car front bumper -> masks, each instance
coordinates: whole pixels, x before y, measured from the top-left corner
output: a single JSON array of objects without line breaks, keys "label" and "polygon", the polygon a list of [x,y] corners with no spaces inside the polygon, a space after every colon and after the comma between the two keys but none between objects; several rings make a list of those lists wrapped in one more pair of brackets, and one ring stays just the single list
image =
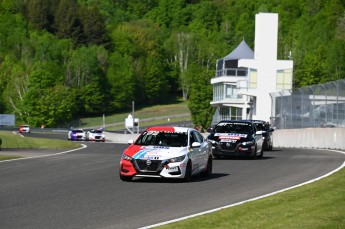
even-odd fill
[{"label": "car front bumper", "polygon": [[187,156],[182,162],[166,163],[160,160],[151,160],[150,163],[147,163],[147,160],[138,159],[130,161],[121,159],[120,163],[120,173],[122,176],[141,177],[146,177],[169,178],[175,178],[177,179],[184,178],[188,160]]},{"label": "car front bumper", "polygon": [[255,151],[255,145],[249,145],[235,144],[231,144],[227,146],[225,143],[218,144],[220,143],[214,143],[216,144],[212,144],[212,152],[213,156],[217,157],[222,156],[253,156]]}]

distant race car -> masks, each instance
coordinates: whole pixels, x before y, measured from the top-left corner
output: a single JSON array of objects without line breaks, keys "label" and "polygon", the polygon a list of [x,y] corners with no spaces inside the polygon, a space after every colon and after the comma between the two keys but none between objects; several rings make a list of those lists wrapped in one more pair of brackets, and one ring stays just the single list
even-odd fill
[{"label": "distant race car", "polygon": [[203,136],[196,130],[191,128],[166,126],[155,126],[147,129],[138,137],[136,141],[130,140],[129,142],[130,146],[123,152],[120,162],[120,179],[124,181],[131,181],[133,177],[175,178],[190,182],[192,175],[200,173],[205,176],[210,176],[212,172],[212,163],[211,144],[205,140]]},{"label": "distant race car", "polygon": [[75,141],[82,141],[86,140],[86,134],[84,130],[82,129],[73,129],[68,132],[68,140]]},{"label": "distant race car", "polygon": [[29,125],[21,125],[19,128],[19,133],[24,133],[22,132],[30,133],[30,129]]},{"label": "distant race car", "polygon": [[105,134],[104,134],[102,129],[93,129],[86,132],[86,140],[91,141],[98,141],[105,142]]},{"label": "distant race car", "polygon": [[212,152],[214,157],[217,158],[224,156],[245,156],[254,159],[263,157],[263,142],[262,131],[257,131],[255,125],[250,121],[245,121],[225,120],[220,122],[211,130],[209,130],[210,134],[207,138],[212,144]]},{"label": "distant race car", "polygon": [[251,120],[254,124],[256,127],[258,131],[263,131],[263,133],[262,135],[264,140],[263,145],[264,150],[271,151],[273,148],[273,136],[272,132],[275,130],[272,128],[271,128],[269,123],[262,120]]}]

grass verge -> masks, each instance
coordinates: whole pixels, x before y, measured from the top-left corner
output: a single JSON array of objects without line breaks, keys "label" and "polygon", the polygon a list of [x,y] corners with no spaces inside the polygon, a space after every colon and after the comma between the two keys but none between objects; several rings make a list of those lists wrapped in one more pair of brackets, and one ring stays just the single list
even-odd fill
[{"label": "grass verge", "polygon": [[[26,137],[22,137],[18,134],[8,131],[0,131],[0,137],[2,141],[1,149],[4,150],[7,148],[16,149],[72,149],[80,147],[80,144],[73,142],[62,140],[54,139],[36,138]],[[6,152],[0,151],[0,160],[5,160],[18,158],[18,156],[12,156],[6,155],[5,156]]]},{"label": "grass verge", "polygon": [[269,197],[230,208],[202,216],[159,227],[161,229],[189,228],[220,229],[244,229],[258,228],[273,229],[278,228],[282,229],[301,228],[330,228],[334,229],[339,228],[345,228],[345,168],[328,177],[310,184],[294,189]]},{"label": "grass verge", "polygon": [[[142,109],[135,110],[135,118],[139,118],[139,122],[141,122],[140,120],[156,117],[167,116],[171,116],[171,120],[175,115],[186,114],[190,113],[188,106],[188,101],[179,100],[177,103],[164,105],[158,105],[145,108],[140,108]],[[93,117],[91,118],[84,118],[80,119],[80,127],[83,128],[93,126],[103,126],[103,117]],[[105,117],[105,124],[114,123],[124,123],[127,117],[130,112],[125,112],[116,114]],[[166,120],[163,122],[166,123]],[[121,128],[123,128],[123,124],[122,126]]]}]

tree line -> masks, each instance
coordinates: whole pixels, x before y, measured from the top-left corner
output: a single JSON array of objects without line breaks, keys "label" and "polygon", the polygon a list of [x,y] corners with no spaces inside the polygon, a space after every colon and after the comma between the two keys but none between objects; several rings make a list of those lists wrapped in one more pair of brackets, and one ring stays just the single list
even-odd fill
[{"label": "tree line", "polygon": [[209,126],[214,110],[209,104],[212,99],[212,87],[209,80],[214,77],[216,60],[223,57],[233,50],[244,39],[254,49],[255,14],[259,12],[273,12],[279,14],[278,60],[292,58],[294,62],[294,88],[345,78],[345,2],[341,0],[259,0],[69,0],[0,0],[0,113],[14,113],[19,123],[28,123],[33,126],[42,126],[53,127],[62,126],[76,118],[111,114],[131,109],[132,100],[136,102],[138,107],[171,102],[179,98],[188,99],[193,122],[198,125]]}]

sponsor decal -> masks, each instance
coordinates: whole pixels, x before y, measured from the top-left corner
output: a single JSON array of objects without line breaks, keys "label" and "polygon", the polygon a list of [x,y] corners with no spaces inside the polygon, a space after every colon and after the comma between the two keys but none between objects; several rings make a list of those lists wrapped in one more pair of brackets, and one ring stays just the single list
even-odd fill
[{"label": "sponsor decal", "polygon": [[180,166],[181,168],[186,167],[187,167],[187,164],[185,163],[184,163],[180,164]]},{"label": "sponsor decal", "polygon": [[249,135],[245,134],[231,133],[217,133],[214,135],[219,137],[219,139],[234,139],[239,140],[241,138],[245,138]]},{"label": "sponsor decal", "polygon": [[132,158],[135,159],[139,159],[154,160],[158,160],[161,155],[159,155],[159,151],[155,151],[151,149],[145,149],[141,150],[135,154],[134,154]]},{"label": "sponsor decal", "polygon": [[238,140],[228,139],[221,139],[220,142],[225,142],[232,143],[236,143],[237,141]]},{"label": "sponsor decal", "polygon": [[174,167],[170,167],[168,168],[169,172],[174,172],[178,171],[178,167],[176,166]]}]

